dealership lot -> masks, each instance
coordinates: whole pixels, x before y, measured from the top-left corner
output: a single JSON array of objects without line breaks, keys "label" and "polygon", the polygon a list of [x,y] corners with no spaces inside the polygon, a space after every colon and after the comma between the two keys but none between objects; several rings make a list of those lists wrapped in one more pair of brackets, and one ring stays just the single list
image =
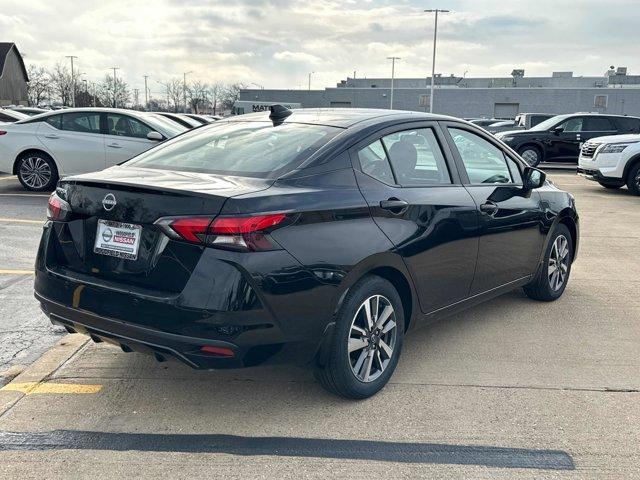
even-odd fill
[{"label": "dealership lot", "polygon": [[[567,172],[551,172],[550,179],[574,194],[581,217],[581,250],[565,295],[553,304],[535,303],[517,291],[440,323],[414,332],[408,337],[400,364],[392,381],[379,395],[362,402],[341,401],[325,393],[306,370],[288,366],[209,372],[194,371],[177,363],[156,363],[154,359],[71,336],[0,393],[0,478],[33,477],[56,478],[73,472],[98,478],[139,474],[181,477],[204,474],[230,478],[343,478],[415,478],[632,478],[640,475],[640,360],[637,349],[640,342],[640,210],[638,200],[625,190],[609,191]],[[13,178],[0,177],[0,365],[29,363],[61,337],[40,311],[32,295],[32,268],[47,197],[26,195]]]}]

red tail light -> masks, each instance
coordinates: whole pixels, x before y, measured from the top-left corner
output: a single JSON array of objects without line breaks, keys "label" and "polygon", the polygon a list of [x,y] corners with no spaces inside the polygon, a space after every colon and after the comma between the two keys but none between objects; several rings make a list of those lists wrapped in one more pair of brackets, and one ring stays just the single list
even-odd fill
[{"label": "red tail light", "polygon": [[64,200],[59,197],[55,191],[50,196],[48,201],[47,212],[47,218],[51,220],[60,221],[66,220],[71,211],[70,205]]},{"label": "red tail light", "polygon": [[213,217],[168,217],[162,218],[155,222],[169,237],[193,243],[204,244],[215,247],[228,249],[257,251],[266,250],[272,250],[280,248],[271,238],[269,234],[273,229],[283,224],[288,216],[280,214],[259,215],[244,217],[220,217],[213,219]]},{"label": "red tail light", "polygon": [[0,136],[8,134],[7,133],[7,131],[4,131],[0,130]]},{"label": "red tail light", "polygon": [[234,351],[232,349],[224,347],[219,347],[210,345],[206,345],[200,348],[203,353],[211,354],[211,355],[230,358],[235,356]]}]

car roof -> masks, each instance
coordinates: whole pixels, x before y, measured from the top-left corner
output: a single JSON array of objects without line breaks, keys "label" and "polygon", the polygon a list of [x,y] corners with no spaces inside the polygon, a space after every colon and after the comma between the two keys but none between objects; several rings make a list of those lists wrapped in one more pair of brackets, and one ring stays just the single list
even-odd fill
[{"label": "car roof", "polygon": [[52,115],[57,115],[78,112],[115,113],[135,116],[139,115],[144,116],[148,115],[149,112],[125,109],[102,107],[78,107],[74,108],[68,108],[56,110],[52,110],[29,117],[28,121],[36,121],[39,119],[45,118]]},{"label": "car roof", "polygon": [[[292,114],[284,120],[284,123],[299,123],[316,124],[343,128],[347,128],[356,124],[376,119],[393,120],[401,121],[406,120],[455,120],[460,121],[460,119],[446,116],[417,112],[394,110],[377,109],[355,108],[305,108],[301,109],[291,109]],[[271,121],[269,118],[270,111],[252,113],[230,117],[226,117],[225,120],[232,121]]]}]

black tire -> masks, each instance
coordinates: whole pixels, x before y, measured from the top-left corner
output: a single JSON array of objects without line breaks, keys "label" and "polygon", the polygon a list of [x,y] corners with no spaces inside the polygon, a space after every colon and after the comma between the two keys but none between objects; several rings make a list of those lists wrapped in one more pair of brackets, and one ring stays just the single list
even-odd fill
[{"label": "black tire", "polygon": [[630,192],[636,196],[640,196],[640,162],[631,168],[628,174],[627,181],[627,186]]},{"label": "black tire", "polygon": [[[336,316],[334,332],[327,343],[327,354],[325,364],[316,366],[314,374],[319,383],[328,391],[336,395],[351,399],[363,399],[372,396],[384,387],[396,368],[401,351],[405,323],[401,298],[391,283],[378,276],[367,276],[356,283],[348,293],[340,310]],[[364,302],[375,296],[382,296],[378,301],[381,306],[378,310],[382,313],[387,301],[394,310],[387,322],[395,321],[393,343],[389,335],[392,331],[365,339],[365,333],[361,339],[369,344],[352,352],[348,351],[349,339],[358,340],[352,336],[352,321],[357,326],[358,322],[366,318],[362,309]],[[364,381],[353,372],[364,353],[366,358],[361,364],[362,368],[369,366],[369,371],[378,376],[374,380]],[[393,346],[391,357],[387,357],[382,347],[371,347],[372,344],[378,345],[378,337],[380,342],[388,341]],[[370,354],[372,363],[367,363]],[[379,368],[383,363],[387,366]]]},{"label": "black tire", "polygon": [[[553,301],[559,298],[563,293],[569,280],[573,258],[574,248],[573,241],[569,230],[565,224],[559,224],[552,233],[545,254],[544,259],[531,283],[523,287],[525,293],[530,298],[541,301]],[[558,277],[553,277],[549,272],[551,264],[550,259],[552,257],[555,243],[559,237],[563,237],[567,241],[566,266],[565,277],[558,287],[557,282]],[[555,282],[555,287],[551,285]]]},{"label": "black tire", "polygon": [[615,184],[609,184],[598,182],[602,187],[609,189],[619,189],[624,185],[620,184],[621,185]]},{"label": "black tire", "polygon": [[[538,147],[531,145],[527,145],[520,148],[518,152],[528,165],[532,167],[537,167],[541,163],[543,159],[543,155],[541,151]],[[535,154],[535,160],[532,159]]]},{"label": "black tire", "polygon": [[17,161],[16,172],[19,180],[25,189],[32,191],[52,191],[55,187],[58,181],[59,177],[56,165],[52,158],[44,152],[38,151],[23,153]]}]

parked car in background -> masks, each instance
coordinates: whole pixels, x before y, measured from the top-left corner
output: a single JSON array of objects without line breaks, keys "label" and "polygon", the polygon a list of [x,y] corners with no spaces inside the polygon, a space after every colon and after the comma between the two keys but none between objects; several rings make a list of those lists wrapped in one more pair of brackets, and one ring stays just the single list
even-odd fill
[{"label": "parked car in background", "polygon": [[35,107],[12,106],[7,108],[9,108],[9,109],[25,114],[29,116],[39,115],[39,114],[48,112],[51,111],[46,109]]},{"label": "parked car in background", "polygon": [[503,121],[499,121],[488,126],[484,127],[487,131],[494,134],[500,132],[510,130],[517,128],[516,124],[514,120],[505,120]]},{"label": "parked car in background", "polygon": [[[154,355],[159,362],[172,358],[198,369],[233,368],[269,363],[293,362],[311,367],[322,386],[334,393],[354,400],[372,396],[388,382],[400,358],[403,340],[416,327],[523,286],[528,297],[546,302],[558,299],[565,290],[578,247],[580,225],[572,196],[545,181],[545,173],[528,166],[510,149],[483,130],[456,118],[428,114],[369,109],[289,109],[274,105],[273,111],[244,115],[188,132],[117,167],[63,179],[49,201],[49,210],[36,262],[35,294],[52,323],[119,345],[124,352],[139,351]],[[89,284],[80,297],[70,294]],[[541,308],[521,315],[539,315]]]},{"label": "parked car in background", "polygon": [[36,191],[52,190],[61,176],[96,171],[123,162],[164,140],[185,132],[186,128],[157,116],[135,111],[106,108],[78,108],[53,111],[10,124],[0,125],[0,171],[15,174],[26,189]]},{"label": "parked car in background", "polygon": [[640,195],[640,135],[636,134],[624,135],[597,137],[585,142],[581,150],[578,165],[578,174],[599,183],[604,187],[612,189],[620,188],[626,184],[630,192],[636,195]]},{"label": "parked car in background", "polygon": [[576,114],[558,115],[543,121],[528,130],[498,132],[495,136],[518,152],[529,165],[536,166],[542,162],[577,162],[582,144],[586,141],[596,137],[616,135],[640,132],[640,118],[634,117],[589,113],[578,113]]},{"label": "parked car in background", "polygon": [[0,123],[12,123],[29,118],[29,115],[16,111],[2,108],[0,111]]},{"label": "parked car in background", "polygon": [[158,115],[162,116],[180,125],[189,129],[197,128],[203,125],[201,122],[194,119],[184,114],[167,112],[152,112]]},{"label": "parked car in background", "polygon": [[470,120],[470,123],[483,128],[487,127],[492,124],[503,121],[505,119],[499,119],[493,118],[489,119],[485,118],[480,118],[482,119],[474,119]]},{"label": "parked car in background", "polygon": [[209,124],[213,122],[214,121],[210,119],[203,115],[197,114],[192,114],[188,113],[184,115],[186,116],[197,121],[201,124],[204,125]]},{"label": "parked car in background", "polygon": [[533,113],[519,113],[515,118],[516,129],[520,129],[527,130],[535,126],[543,121],[556,116],[555,114]]},{"label": "parked car in background", "polygon": [[225,117],[218,115],[211,115],[207,114],[202,116],[212,121],[217,121],[222,119]]}]

